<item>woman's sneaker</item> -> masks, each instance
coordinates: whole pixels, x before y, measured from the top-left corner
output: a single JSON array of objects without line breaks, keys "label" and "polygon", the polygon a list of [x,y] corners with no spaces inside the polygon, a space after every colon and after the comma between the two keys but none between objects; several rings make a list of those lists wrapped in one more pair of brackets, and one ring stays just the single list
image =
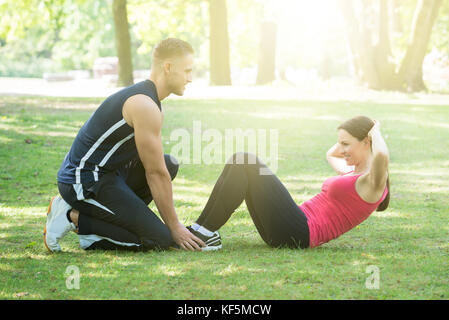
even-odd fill
[{"label": "woman's sneaker", "polygon": [[202,233],[193,229],[190,225],[186,228],[193,234],[202,240],[206,245],[206,246],[201,248],[202,251],[213,251],[222,249],[221,237],[218,232],[219,231],[212,232],[214,233],[210,236],[205,235]]},{"label": "woman's sneaker", "polygon": [[46,247],[50,252],[54,252],[61,251],[61,248],[59,244],[59,240],[63,238],[68,232],[76,230],[76,226],[68,220],[67,215],[67,211],[71,209],[71,206],[64,201],[60,196],[52,197],[48,210],[47,215],[47,220],[46,225],[44,229],[44,243]]}]

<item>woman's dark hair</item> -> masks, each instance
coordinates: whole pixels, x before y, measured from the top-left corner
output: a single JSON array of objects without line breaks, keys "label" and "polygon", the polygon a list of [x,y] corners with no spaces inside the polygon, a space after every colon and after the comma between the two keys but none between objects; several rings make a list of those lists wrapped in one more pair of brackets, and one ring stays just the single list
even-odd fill
[{"label": "woman's dark hair", "polygon": [[[374,125],[374,121],[369,118],[365,116],[357,116],[346,121],[339,126],[338,129],[343,129],[356,138],[360,141],[367,137],[368,133]],[[388,192],[385,198],[377,208],[376,211],[382,211],[386,210],[389,204],[390,198],[390,192],[389,173],[388,175],[387,182],[387,186]]]}]

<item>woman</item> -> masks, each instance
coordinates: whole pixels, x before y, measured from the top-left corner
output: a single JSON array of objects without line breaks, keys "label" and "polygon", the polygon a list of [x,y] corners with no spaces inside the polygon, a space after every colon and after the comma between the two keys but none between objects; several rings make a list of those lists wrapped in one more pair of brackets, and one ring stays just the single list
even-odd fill
[{"label": "woman", "polygon": [[339,176],[329,178],[324,181],[321,192],[311,199],[298,206],[292,198],[287,190],[274,174],[266,174],[268,169],[254,154],[235,154],[225,166],[200,217],[189,229],[207,244],[202,250],[217,250],[221,248],[221,239],[217,230],[227,222],[233,212],[245,201],[252,219],[261,237],[268,245],[276,247],[285,246],[296,248],[313,248],[338,237],[361,223],[374,211],[384,211],[389,205],[389,187],[388,170],[389,156],[388,149],[381,135],[379,123],[363,116],[359,116],[348,120],[338,127],[338,141],[327,153],[327,160]]}]

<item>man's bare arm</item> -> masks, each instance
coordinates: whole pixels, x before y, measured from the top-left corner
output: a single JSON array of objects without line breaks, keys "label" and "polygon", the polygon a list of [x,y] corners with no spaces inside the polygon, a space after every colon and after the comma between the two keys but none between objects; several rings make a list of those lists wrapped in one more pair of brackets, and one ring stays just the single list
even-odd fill
[{"label": "man's bare arm", "polygon": [[123,110],[124,117],[128,124],[134,128],[135,140],[139,156],[145,169],[146,177],[150,190],[159,212],[162,218],[169,229],[176,243],[186,250],[200,250],[200,246],[206,245],[201,240],[192,234],[179,222],[173,203],[173,198],[171,178],[165,164],[161,135],[162,121],[162,115],[156,104],[149,97],[142,95],[137,95],[128,99],[125,104]]}]

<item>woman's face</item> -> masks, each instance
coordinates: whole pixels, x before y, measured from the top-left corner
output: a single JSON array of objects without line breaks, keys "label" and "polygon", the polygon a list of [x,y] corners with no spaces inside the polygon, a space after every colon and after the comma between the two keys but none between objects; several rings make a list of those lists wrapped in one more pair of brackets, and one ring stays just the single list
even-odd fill
[{"label": "woman's face", "polygon": [[370,153],[370,143],[367,137],[361,141],[356,138],[343,129],[338,129],[338,135],[339,151],[346,161],[347,165],[354,166],[366,161]]}]

